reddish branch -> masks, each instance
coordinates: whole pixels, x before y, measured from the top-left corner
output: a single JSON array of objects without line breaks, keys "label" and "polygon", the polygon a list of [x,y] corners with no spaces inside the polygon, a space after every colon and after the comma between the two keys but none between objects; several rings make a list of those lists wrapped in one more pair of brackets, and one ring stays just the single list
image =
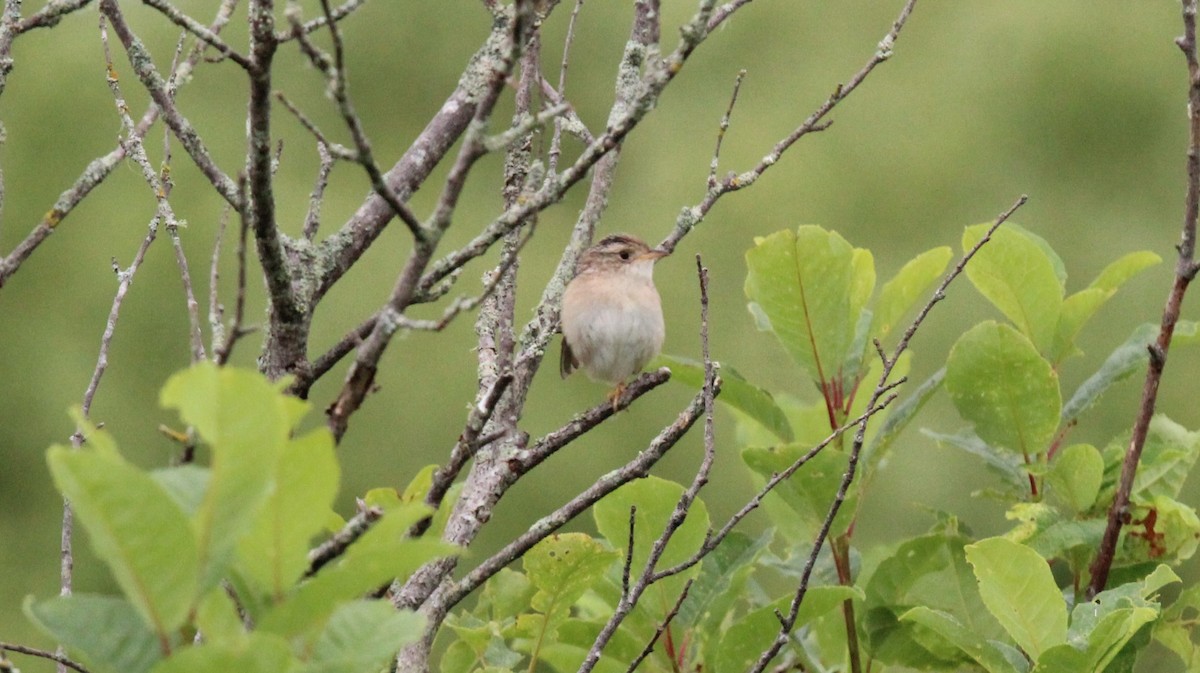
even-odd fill
[{"label": "reddish branch", "polygon": [[1134,479],[1155,409],[1158,390],[1174,330],[1186,290],[1200,268],[1194,260],[1197,219],[1200,212],[1200,62],[1197,57],[1196,28],[1197,0],[1183,0],[1184,35],[1176,40],[1186,59],[1189,76],[1188,109],[1190,134],[1186,163],[1188,181],[1184,216],[1175,279],[1165,305],[1158,337],[1149,347],[1149,360],[1140,404],[1122,466],[1118,489],[1108,513],[1107,525],[1096,556],[1090,568],[1091,578],[1086,595],[1090,599],[1105,588],[1115,555],[1121,529],[1129,516],[1129,503]]}]

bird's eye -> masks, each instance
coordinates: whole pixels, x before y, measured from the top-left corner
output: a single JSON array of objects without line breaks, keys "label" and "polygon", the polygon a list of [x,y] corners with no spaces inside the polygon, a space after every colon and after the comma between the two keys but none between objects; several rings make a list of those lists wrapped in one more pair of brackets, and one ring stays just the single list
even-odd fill
[{"label": "bird's eye", "polygon": [[619,251],[619,255],[622,260],[630,260],[631,254],[628,249]]}]

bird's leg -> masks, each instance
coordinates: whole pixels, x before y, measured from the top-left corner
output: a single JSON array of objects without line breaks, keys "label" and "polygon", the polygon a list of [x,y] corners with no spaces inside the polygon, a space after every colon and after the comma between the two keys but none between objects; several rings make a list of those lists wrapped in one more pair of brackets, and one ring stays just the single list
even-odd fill
[{"label": "bird's leg", "polygon": [[626,389],[625,383],[621,382],[611,391],[607,397],[612,406],[613,411],[615,414],[618,410],[620,399],[623,395]]}]

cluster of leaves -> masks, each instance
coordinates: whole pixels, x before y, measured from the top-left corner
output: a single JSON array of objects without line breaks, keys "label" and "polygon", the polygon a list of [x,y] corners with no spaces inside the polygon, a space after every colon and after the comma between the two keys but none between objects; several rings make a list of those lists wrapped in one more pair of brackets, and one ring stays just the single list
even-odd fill
[{"label": "cluster of leaves", "polygon": [[87,437],[81,449],[53,446],[47,455],[56,486],[70,501],[99,558],[106,563],[122,592],[122,597],[75,594],[26,604],[28,615],[96,673],[247,672],[378,673],[402,646],[420,636],[424,620],[413,612],[397,611],[387,602],[362,598],[396,577],[405,577],[431,558],[453,552],[442,543],[405,539],[408,528],[429,513],[424,505],[395,500],[380,520],[338,558],[313,573],[308,554],[313,537],[341,523],[330,509],[338,487],[339,471],[331,435],[323,428],[297,437],[293,434],[308,405],[282,392],[287,382],[272,384],[258,373],[204,363],[173,376],[162,390],[161,404],[177,410],[212,452],[208,468],[190,464],[148,471],[127,462],[109,434],[77,418]]},{"label": "cluster of leaves", "polygon": [[[961,336],[944,368],[868,425],[859,477],[828,534],[784,657],[804,670],[848,670],[849,648],[859,648],[873,663],[929,670],[985,670],[991,673],[1128,671],[1152,634],[1187,661],[1200,660],[1191,641],[1191,616],[1200,601],[1194,588],[1164,614],[1157,593],[1178,578],[1169,567],[1192,555],[1200,529],[1194,511],[1175,499],[1200,450],[1197,436],[1165,418],[1155,419],[1134,490],[1134,523],[1124,535],[1116,586],[1087,602],[1074,596],[1102,532],[1105,505],[1111,501],[1125,441],[1119,437],[1103,451],[1084,444],[1061,446],[1065,431],[1114,383],[1143,367],[1152,328],[1139,328],[1063,405],[1056,369],[1079,350],[1074,343],[1086,323],[1126,280],[1160,260],[1152,253],[1133,253],[1111,264],[1088,288],[1066,297],[1063,263],[1042,239],[1014,225],[998,231],[967,268],[970,280],[1013,324],[986,321]],[[947,248],[932,249],[909,262],[874,297],[876,280],[871,254],[822,229],[808,226],[760,239],[748,254],[747,296],[759,327],[774,334],[820,391],[813,404],[758,389],[725,365],[721,401],[736,410],[743,462],[760,484],[791,467],[832,431],[866,412],[864,385],[874,386],[880,370],[872,343],[883,340],[943,273],[953,253]],[[763,501],[773,526],[757,537],[734,531],[696,569],[665,582],[622,623],[596,669],[615,671],[746,671],[775,638],[815,539],[848,465],[848,440],[842,436],[807,461]],[[524,571],[507,570],[490,581],[475,609],[455,615],[443,670],[506,671],[543,664],[562,673],[576,669],[621,597],[623,571],[640,566],[683,489],[676,483],[653,480],[626,486],[595,508],[600,540],[576,532],[546,541],[525,558]],[[972,452],[1001,477],[994,491],[1017,523],[1006,536],[975,540],[953,515],[941,514],[927,534],[861,553],[852,544],[859,502],[894,439],[927,400],[944,387],[970,428],[953,435],[925,432],[941,443]],[[699,547],[709,526],[707,512],[699,503],[670,544],[677,557]],[[699,386],[703,369],[687,360],[666,358],[679,380]],[[965,230],[963,250],[972,249],[987,232],[985,224]],[[669,625],[663,625],[688,578],[693,586]],[[1195,324],[1181,324],[1177,335],[1194,340]],[[637,507],[631,552],[629,507]],[[905,374],[909,362],[902,357],[896,370]]]}]

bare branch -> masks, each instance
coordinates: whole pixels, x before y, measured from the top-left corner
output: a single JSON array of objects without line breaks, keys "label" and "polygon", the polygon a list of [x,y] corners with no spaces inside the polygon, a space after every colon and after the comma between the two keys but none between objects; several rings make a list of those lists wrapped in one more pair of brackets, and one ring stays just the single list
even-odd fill
[{"label": "bare branch", "polygon": [[[318,17],[301,24],[301,32],[306,35],[326,26],[331,15],[334,21],[339,21],[348,16],[355,10],[365,4],[366,0],[348,0],[329,12],[324,12]],[[282,31],[276,35],[276,39],[280,44],[296,38],[295,29],[287,31]],[[294,17],[288,16],[290,23]]]},{"label": "bare branch", "polygon": [[[677,218],[674,230],[660,245],[662,249],[673,251],[678,242],[693,228],[700,223],[711,209],[725,194],[743,189],[751,185],[772,166],[776,164],[790,147],[807,134],[824,130],[831,124],[826,118],[835,108],[861,85],[876,67],[891,57],[894,45],[915,5],[916,0],[908,0],[889,31],[879,43],[876,51],[862,68],[852,76],[846,84],[839,84],[834,91],[803,123],[787,136],[779,141],[753,169],[739,174],[732,174],[714,185],[715,175],[710,175],[707,194],[697,205],[683,208]],[[747,2],[731,2],[721,8],[731,13]],[[719,15],[722,21],[729,15]],[[716,159],[714,155],[714,174]]]},{"label": "bare branch", "polygon": [[[226,332],[225,337],[218,348],[214,340],[214,354],[216,363],[222,365],[226,364],[237,341],[248,332],[243,327],[245,308],[245,299],[247,280],[247,250],[249,231],[249,217],[244,210],[239,210],[240,230],[237,251],[238,272],[234,316],[232,323]],[[239,189],[244,190],[245,186],[244,176],[239,176]]]},{"label": "bare branch", "polygon": [[125,20],[116,0],[100,0],[100,8],[112,24],[113,29],[124,46],[134,71],[161,112],[163,118],[199,169],[227,202],[236,207],[239,196],[235,182],[216,165],[194,127],[178,110],[168,92],[166,83],[153,64],[153,60],[143,43],[135,36]]},{"label": "bare branch", "polygon": [[534,545],[585,511],[604,496],[630,481],[644,476],[679,440],[703,414],[703,392],[697,394],[675,421],[660,432],[647,448],[623,466],[598,478],[591,486],[564,505],[540,520],[494,555],[480,564],[461,579],[431,597],[431,601],[436,600],[443,614],[506,565],[519,557]]},{"label": "bare branch", "polygon": [[17,32],[21,33],[38,28],[49,28],[57,25],[63,17],[80,9],[90,4],[92,0],[50,0],[42,9],[17,24]]},{"label": "bare branch", "polygon": [[309,566],[303,577],[310,577],[314,575],[325,565],[339,556],[378,521],[384,514],[383,510],[377,507],[366,506],[360,501],[359,510],[340,530],[322,544],[310,551],[308,556]]},{"label": "bare branch", "polygon": [[742,68],[736,77],[728,108],[720,121],[716,144],[710,164],[710,171],[708,181],[708,190],[717,189],[717,172],[719,165],[719,157],[722,144],[730,123],[732,112],[737,100],[741,85],[747,71]]},{"label": "bare branch", "polygon": [[249,59],[232,48],[214,32],[203,24],[187,15],[165,0],[143,0],[144,4],[149,5],[163,14],[174,23],[216,50],[223,56],[229,59],[248,71],[252,68]]},{"label": "bare branch", "polygon": [[1187,184],[1185,207],[1174,282],[1171,288],[1163,311],[1159,333],[1150,351],[1141,400],[1123,462],[1117,491],[1108,513],[1106,527],[1095,558],[1089,569],[1091,576],[1086,595],[1089,600],[1105,588],[1123,524],[1129,516],[1129,502],[1137,469],[1155,410],[1158,390],[1176,324],[1179,318],[1184,295],[1199,269],[1195,259],[1197,220],[1200,215],[1200,61],[1197,56],[1196,0],[1182,0],[1184,35],[1175,41],[1185,56],[1189,77],[1188,101],[1189,143],[1186,162]]},{"label": "bare branch", "polygon": [[334,48],[334,56],[331,67],[317,56],[318,52],[304,37],[303,27],[297,17],[292,17],[293,33],[299,40],[316,65],[325,72],[330,81],[329,90],[337,105],[344,122],[351,133],[357,152],[354,160],[362,166],[369,176],[373,189],[392,209],[409,228],[414,237],[419,239],[425,236],[421,223],[397,194],[387,183],[375,160],[361,121],[354,109],[348,95],[348,84],[344,61],[344,48],[342,38],[328,0],[320,0]]},{"label": "bare branch", "polygon": [[[100,184],[125,157],[125,147],[118,142],[118,146],[105,155],[91,161],[73,185],[63,192],[50,210],[44,215],[42,220],[8,255],[0,260],[0,288],[12,276],[21,265],[59,225],[62,221],[94,188]],[[202,49],[194,49],[172,74],[172,81],[176,83],[187,81],[190,74],[202,56]],[[223,0],[208,30],[218,34],[228,22],[236,5],[236,0]],[[155,105],[150,105],[136,127],[133,137],[142,138],[159,115],[159,108]],[[43,7],[43,12],[59,7],[71,12],[91,1],[87,0],[83,3],[69,2],[52,2]],[[56,14],[53,22],[45,25],[55,24],[62,14]],[[0,53],[2,53],[2,40],[0,40]]]},{"label": "bare branch", "polygon": [[61,666],[65,666],[81,673],[90,673],[88,669],[81,664],[72,660],[64,655],[21,645],[13,643],[0,642],[0,662],[4,661],[4,651],[20,653],[57,662]]}]

